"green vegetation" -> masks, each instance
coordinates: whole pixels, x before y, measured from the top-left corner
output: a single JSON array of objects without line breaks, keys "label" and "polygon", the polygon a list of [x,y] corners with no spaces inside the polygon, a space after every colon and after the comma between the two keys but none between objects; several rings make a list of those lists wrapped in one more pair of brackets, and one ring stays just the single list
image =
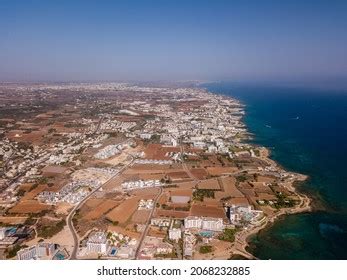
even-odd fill
[{"label": "green vegetation", "polygon": [[30,187],[29,192],[33,190],[39,186],[39,184],[37,183],[35,183]]},{"label": "green vegetation", "polygon": [[219,235],[218,239],[221,240],[230,242],[234,242],[235,240],[235,234],[237,231],[237,229],[229,229],[227,228],[223,230],[223,233]]},{"label": "green vegetation", "polygon": [[15,246],[10,249],[6,249],[6,258],[11,258],[15,257],[18,251],[29,246],[25,245],[22,245],[16,244]]},{"label": "green vegetation", "polygon": [[280,209],[278,208],[283,208],[294,207],[296,203],[295,202],[294,200],[287,198],[287,196],[281,192],[277,192],[276,194],[277,200],[278,201],[274,203],[275,208]]},{"label": "green vegetation", "polygon": [[236,180],[239,182],[245,182],[248,178],[246,175],[242,174],[243,175],[236,176]]},{"label": "green vegetation", "polygon": [[215,198],[215,195],[213,190],[202,189],[198,189],[194,191],[193,196],[193,200],[198,201],[203,201],[204,199],[204,197],[211,198]]},{"label": "green vegetation", "polygon": [[48,178],[46,177],[41,177],[37,179],[37,183],[40,184],[47,184],[48,182]]},{"label": "green vegetation", "polygon": [[24,194],[27,192],[25,190],[22,189],[18,190],[17,195],[17,196],[21,197],[25,195]]},{"label": "green vegetation", "polygon": [[242,255],[238,254],[233,254],[227,259],[230,260],[250,260]]},{"label": "green vegetation", "polygon": [[170,206],[167,205],[167,204],[163,204],[161,205],[162,209],[167,210],[171,210],[174,208]]},{"label": "green vegetation", "polygon": [[172,253],[164,254],[155,254],[155,257],[158,258],[170,259],[174,259],[177,258],[177,254],[174,250]]},{"label": "green vegetation", "polygon": [[212,250],[212,246],[208,245],[204,245],[206,246],[201,246],[199,249],[199,253],[204,254],[210,253],[214,250]]},{"label": "green vegetation", "polygon": [[49,238],[55,235],[61,231],[64,227],[66,224],[65,220],[62,220],[57,223],[53,225],[44,225],[37,228],[38,236],[47,239],[45,238]]}]

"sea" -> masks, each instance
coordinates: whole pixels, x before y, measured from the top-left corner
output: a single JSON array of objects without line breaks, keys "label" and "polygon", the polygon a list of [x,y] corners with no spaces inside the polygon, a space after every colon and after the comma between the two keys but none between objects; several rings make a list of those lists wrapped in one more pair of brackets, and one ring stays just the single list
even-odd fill
[{"label": "sea", "polygon": [[299,190],[309,195],[313,200],[314,212],[284,216],[251,238],[248,250],[257,257],[261,259],[347,259],[347,91],[310,89],[304,88],[270,86],[242,85],[230,83],[215,83],[203,85],[211,92],[226,95],[240,100],[245,106],[245,114],[244,121],[253,136],[251,143],[269,148],[271,152],[271,158],[287,170],[309,175],[309,179],[297,186]]}]

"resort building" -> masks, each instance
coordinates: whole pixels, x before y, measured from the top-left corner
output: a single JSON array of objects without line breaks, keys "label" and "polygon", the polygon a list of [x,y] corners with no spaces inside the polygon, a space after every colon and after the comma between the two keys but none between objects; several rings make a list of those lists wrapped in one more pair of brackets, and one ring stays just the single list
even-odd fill
[{"label": "resort building", "polygon": [[95,232],[90,235],[86,244],[87,246],[87,250],[91,253],[96,253],[106,255],[108,250],[108,246],[109,246],[106,234],[105,232]]}]

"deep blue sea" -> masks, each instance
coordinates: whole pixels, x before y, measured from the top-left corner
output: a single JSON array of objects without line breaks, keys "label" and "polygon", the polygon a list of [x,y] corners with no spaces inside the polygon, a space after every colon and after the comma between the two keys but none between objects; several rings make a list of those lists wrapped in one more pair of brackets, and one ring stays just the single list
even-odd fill
[{"label": "deep blue sea", "polygon": [[253,143],[270,148],[271,152],[271,157],[286,169],[308,175],[309,179],[299,186],[300,190],[312,196],[315,202],[316,212],[286,216],[260,232],[257,236],[253,237],[249,250],[260,259],[347,259],[347,92],[272,87],[266,86],[243,86],[226,83],[207,84],[208,89],[212,92],[228,95],[239,99],[245,106],[246,114],[244,120],[250,132],[254,134]]}]

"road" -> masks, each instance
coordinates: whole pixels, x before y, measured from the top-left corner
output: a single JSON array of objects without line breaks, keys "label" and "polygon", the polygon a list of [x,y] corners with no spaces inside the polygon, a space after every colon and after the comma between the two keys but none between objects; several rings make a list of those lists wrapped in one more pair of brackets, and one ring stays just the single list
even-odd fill
[{"label": "road", "polygon": [[[74,227],[73,222],[73,217],[78,209],[96,192],[104,186],[109,182],[115,178],[124,171],[127,167],[131,165],[135,159],[132,155],[128,154],[131,158],[131,161],[120,169],[118,172],[107,181],[103,184],[91,192],[82,200],[77,204],[74,207],[66,218],[66,223],[69,228],[70,231],[74,241],[73,249],[70,255],[69,259],[77,259],[77,252],[79,245],[79,240],[78,235]],[[125,141],[117,145],[118,146],[123,144],[128,141]]]},{"label": "road", "polygon": [[159,188],[159,193],[155,199],[154,204],[153,202],[153,207],[151,210],[151,212],[147,221],[145,229],[142,233],[140,238],[138,246],[135,253],[135,259],[138,259],[138,255],[140,251],[141,247],[145,237],[146,237],[150,226],[150,222],[152,218],[154,211],[155,211],[157,202],[161,195],[163,191],[163,187],[161,185]]}]

